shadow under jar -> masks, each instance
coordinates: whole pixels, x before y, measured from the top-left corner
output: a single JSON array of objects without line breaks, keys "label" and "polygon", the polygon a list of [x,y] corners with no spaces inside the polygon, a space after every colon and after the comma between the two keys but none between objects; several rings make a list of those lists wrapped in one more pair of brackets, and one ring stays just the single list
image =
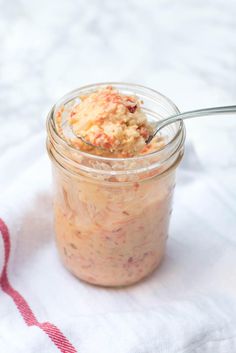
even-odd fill
[{"label": "shadow under jar", "polygon": [[50,111],[47,122],[47,149],[52,162],[53,172],[54,198],[54,213],[56,240],[59,253],[64,264],[74,275],[87,282],[104,286],[123,286],[132,284],[140,280],[149,274],[157,267],[164,256],[172,205],[172,199],[175,182],[175,171],[183,155],[185,132],[184,124],[180,122],[167,126],[161,132],[165,140],[165,146],[156,152],[131,158],[108,158],[94,155],[78,150],[71,146],[58,134],[55,123],[55,116],[60,107],[69,104],[80,96],[110,84],[124,94],[135,94],[143,103],[143,109],[147,116],[149,121],[153,122],[179,112],[177,108],[168,98],[153,90],[139,85],[118,83],[103,83],[83,87],[71,92],[62,98]]}]

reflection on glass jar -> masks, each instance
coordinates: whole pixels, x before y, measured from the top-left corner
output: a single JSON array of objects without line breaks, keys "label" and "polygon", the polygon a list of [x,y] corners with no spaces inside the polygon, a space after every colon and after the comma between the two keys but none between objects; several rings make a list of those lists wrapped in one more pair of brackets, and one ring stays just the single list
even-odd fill
[{"label": "reflection on glass jar", "polygon": [[[66,267],[75,275],[81,279],[94,284],[106,286],[120,286],[135,283],[150,273],[158,266],[164,255],[172,204],[172,199],[175,182],[175,170],[182,157],[185,134],[184,124],[179,122],[163,129],[162,133],[165,139],[165,146],[156,152],[132,158],[107,158],[86,153],[72,147],[60,137],[56,130],[54,117],[60,106],[66,104],[80,95],[108,84],[106,83],[81,88],[66,95],[49,113],[47,124],[48,134],[47,147],[53,166],[54,201],[55,227],[57,244],[61,258]],[[141,86],[129,84],[112,84],[123,93],[130,94],[136,94],[144,103],[144,108],[149,120],[154,121],[179,112],[172,102],[160,94],[152,90]]]}]

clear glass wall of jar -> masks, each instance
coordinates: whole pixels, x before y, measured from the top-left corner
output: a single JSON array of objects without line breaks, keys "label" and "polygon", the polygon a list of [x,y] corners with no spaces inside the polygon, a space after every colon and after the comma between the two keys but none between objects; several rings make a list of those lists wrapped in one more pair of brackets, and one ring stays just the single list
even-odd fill
[{"label": "clear glass wall of jar", "polygon": [[175,123],[163,129],[162,133],[166,138],[166,144],[162,149],[152,153],[132,158],[107,158],[86,153],[74,148],[62,139],[57,132],[54,119],[56,113],[61,106],[69,103],[77,97],[109,84],[117,88],[123,93],[137,95],[144,103],[144,110],[150,120],[154,121],[179,112],[177,108],[170,100],[154,90],[139,85],[118,83],[103,83],[79,88],[63,97],[50,111],[47,122],[47,149],[52,162],[53,172],[54,198],[54,213],[56,241],[60,256],[65,266],[76,276],[83,280],[94,284],[106,286],[123,286],[137,282],[152,272],[159,264],[164,256],[172,205],[172,199],[175,182],[175,171],[183,155],[185,135],[185,129],[182,122]]}]

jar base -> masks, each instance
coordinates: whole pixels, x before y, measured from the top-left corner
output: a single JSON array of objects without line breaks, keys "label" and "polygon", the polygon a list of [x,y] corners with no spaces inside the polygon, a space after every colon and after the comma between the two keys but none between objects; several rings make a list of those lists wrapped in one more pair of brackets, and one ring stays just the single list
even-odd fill
[{"label": "jar base", "polygon": [[64,267],[77,279],[88,284],[98,287],[111,288],[123,288],[131,286],[136,284],[146,279],[154,273],[164,260],[165,253],[163,253],[156,262],[150,270],[146,273],[142,275],[138,278],[131,280],[127,280],[125,283],[124,281],[121,283],[117,282],[114,284],[115,283],[100,282],[102,281],[97,282],[94,278],[90,278],[85,276],[80,276],[67,266],[63,260],[63,263]]}]

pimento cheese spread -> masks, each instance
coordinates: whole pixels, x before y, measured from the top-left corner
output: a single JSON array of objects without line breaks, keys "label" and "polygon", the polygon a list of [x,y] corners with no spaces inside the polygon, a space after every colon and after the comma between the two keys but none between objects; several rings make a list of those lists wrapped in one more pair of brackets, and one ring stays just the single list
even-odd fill
[{"label": "pimento cheese spread", "polygon": [[[149,171],[133,179],[129,173],[129,181],[121,179],[113,173],[110,179],[103,180],[100,174],[98,179],[93,176],[81,174],[65,173],[65,169],[59,167],[60,161],[54,168],[55,199],[54,203],[57,246],[64,264],[76,276],[90,283],[107,286],[115,286],[126,285],[136,282],[150,273],[158,266],[164,254],[171,211],[171,202],[175,181],[175,171],[166,174],[160,178],[156,178],[159,172],[154,170],[151,175]],[[142,102],[134,95],[125,95],[112,86],[108,86],[79,97],[72,105],[59,107],[54,116],[58,134],[70,145],[74,147],[73,156],[77,153],[76,149],[100,156],[120,158],[127,158],[127,162],[133,164],[132,157],[148,154],[162,148],[165,142],[161,136],[154,138],[151,144],[146,145],[145,141],[153,130],[142,107]],[[100,167],[112,168],[109,163],[114,163],[108,160],[101,162]],[[65,123],[72,131],[72,135],[68,137],[64,130]],[[79,139],[80,136],[95,146],[94,148]]]}]

